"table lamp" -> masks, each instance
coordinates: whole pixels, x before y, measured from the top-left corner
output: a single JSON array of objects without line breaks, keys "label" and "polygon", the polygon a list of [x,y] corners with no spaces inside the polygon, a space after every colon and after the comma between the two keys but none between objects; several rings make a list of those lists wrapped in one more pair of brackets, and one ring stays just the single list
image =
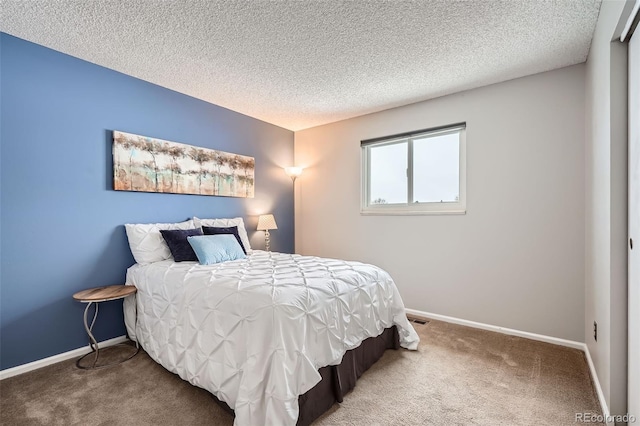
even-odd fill
[{"label": "table lamp", "polygon": [[270,251],[270,235],[269,230],[278,229],[275,219],[273,214],[267,214],[265,215],[260,215],[258,219],[257,229],[258,231],[263,230],[265,231],[265,243],[266,251]]}]

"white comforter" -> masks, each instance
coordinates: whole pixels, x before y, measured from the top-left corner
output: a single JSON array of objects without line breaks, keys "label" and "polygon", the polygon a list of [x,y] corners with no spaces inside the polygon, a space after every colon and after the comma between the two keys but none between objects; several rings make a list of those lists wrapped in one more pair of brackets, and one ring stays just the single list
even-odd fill
[{"label": "white comforter", "polygon": [[259,251],[255,251],[247,259],[206,266],[191,262],[175,263],[169,260],[145,265],[134,265],[127,271],[127,284],[137,286],[137,297],[125,299],[125,317],[129,335],[138,341],[153,359],[192,384],[208,390],[236,411],[235,425],[295,425],[298,415],[298,397],[320,381],[319,368],[340,363],[345,352],[358,346],[366,338],[379,335],[385,328],[397,325],[402,347],[415,350],[420,339],[406,317],[404,306],[398,291],[389,274],[375,266],[355,262]]}]

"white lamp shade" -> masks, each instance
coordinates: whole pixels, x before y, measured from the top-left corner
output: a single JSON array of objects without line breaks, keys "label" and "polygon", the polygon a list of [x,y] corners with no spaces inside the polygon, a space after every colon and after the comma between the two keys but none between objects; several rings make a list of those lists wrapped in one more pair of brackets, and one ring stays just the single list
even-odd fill
[{"label": "white lamp shade", "polygon": [[264,215],[260,215],[258,219],[257,230],[267,230],[278,229],[277,226],[275,219],[273,215],[274,214],[268,214]]},{"label": "white lamp shade", "polygon": [[296,178],[302,174],[303,168],[299,167],[286,167],[284,170],[287,175],[292,178]]}]

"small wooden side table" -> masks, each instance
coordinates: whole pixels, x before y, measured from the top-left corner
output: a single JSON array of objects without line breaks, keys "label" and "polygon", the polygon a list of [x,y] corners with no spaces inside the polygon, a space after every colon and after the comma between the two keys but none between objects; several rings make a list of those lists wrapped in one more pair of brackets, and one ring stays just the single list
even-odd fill
[{"label": "small wooden side table", "polygon": [[[77,367],[83,369],[93,369],[107,367],[119,364],[133,358],[140,350],[139,346],[136,341],[135,351],[131,355],[124,359],[104,365],[96,366],[99,356],[99,348],[96,340],[92,333],[92,329],[96,320],[98,312],[98,304],[101,302],[111,301],[125,298],[137,292],[136,286],[124,285],[112,285],[87,289],[74,294],[73,298],[78,301],[83,303],[87,303],[84,313],[84,326],[89,338],[89,345],[92,351],[79,358],[76,362]],[[94,359],[91,366],[81,366],[81,360],[94,353]],[[92,303],[95,307],[93,318],[90,325],[88,323],[88,313]],[[118,345],[126,345],[126,343],[121,343]]]}]

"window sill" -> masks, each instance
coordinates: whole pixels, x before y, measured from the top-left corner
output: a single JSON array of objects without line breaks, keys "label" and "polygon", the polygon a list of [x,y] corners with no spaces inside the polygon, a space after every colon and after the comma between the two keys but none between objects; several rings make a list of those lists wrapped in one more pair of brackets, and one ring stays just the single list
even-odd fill
[{"label": "window sill", "polygon": [[370,210],[361,210],[360,214],[364,216],[410,216],[433,215],[465,215],[467,210],[442,210],[438,211],[434,210],[394,210],[386,209],[377,211],[379,210],[374,211]]}]

